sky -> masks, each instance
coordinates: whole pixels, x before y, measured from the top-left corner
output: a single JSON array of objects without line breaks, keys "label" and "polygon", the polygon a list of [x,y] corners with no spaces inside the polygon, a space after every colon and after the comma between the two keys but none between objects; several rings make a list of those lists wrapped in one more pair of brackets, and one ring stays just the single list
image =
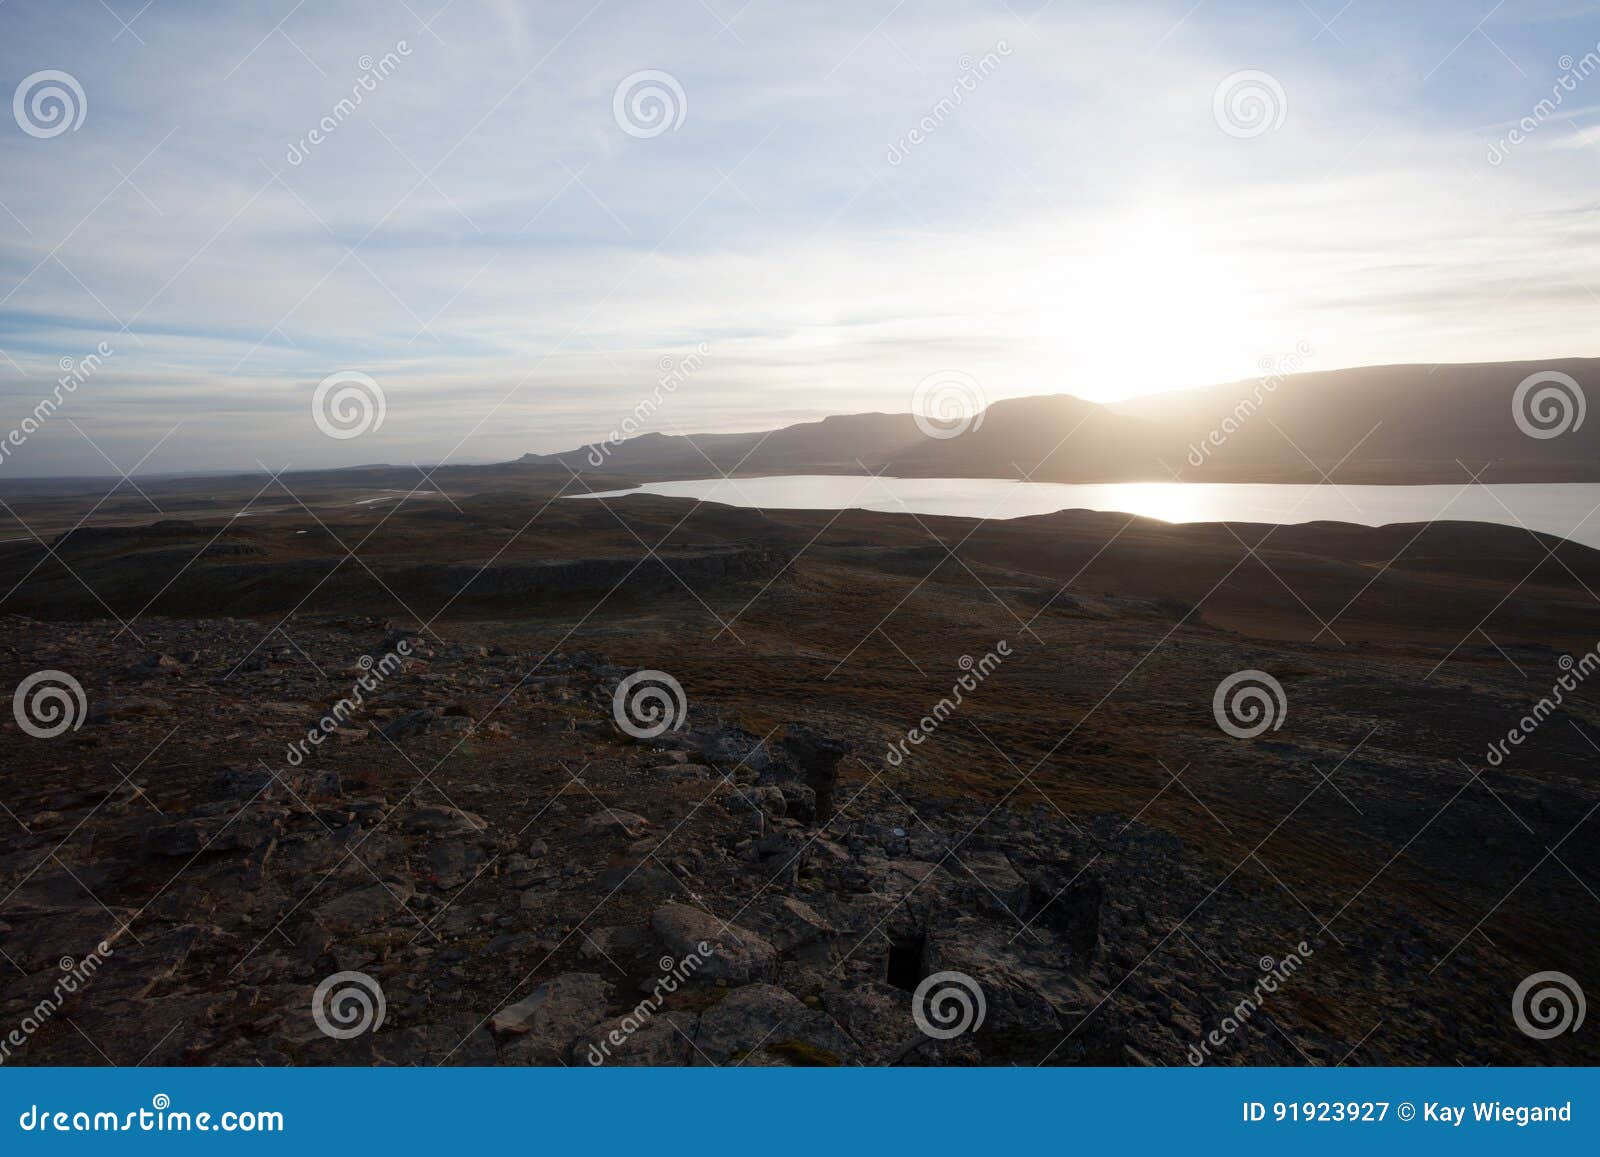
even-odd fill
[{"label": "sky", "polygon": [[235,5],[174,0],[8,0],[0,15],[0,201],[0,477],[493,461],[605,439],[651,398],[645,429],[664,433],[758,429],[843,412],[911,410],[920,382],[954,374],[983,400],[1067,391],[1099,402],[1250,377],[1289,358],[1303,369],[1588,355],[1600,314],[1600,5],[1566,0],[1394,4],[1377,0],[945,3],[940,0],[558,0],[535,4],[470,0],[281,0]]}]

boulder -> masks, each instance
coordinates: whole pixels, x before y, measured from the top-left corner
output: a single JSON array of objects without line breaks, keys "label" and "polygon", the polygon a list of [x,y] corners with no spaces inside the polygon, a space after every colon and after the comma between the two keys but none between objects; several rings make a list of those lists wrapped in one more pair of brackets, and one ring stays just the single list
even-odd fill
[{"label": "boulder", "polygon": [[502,1047],[501,1058],[504,1063],[527,1064],[557,1064],[565,1057],[577,1036],[604,1018],[611,986],[596,973],[564,973],[539,986],[526,998],[495,1013],[489,1025],[497,1036],[511,1039]]},{"label": "boulder", "polygon": [[866,982],[846,990],[826,993],[823,998],[824,1008],[861,1048],[865,1063],[877,1065],[894,1063],[912,1052],[921,1041],[929,1040],[917,1026],[913,1017],[910,993],[881,982]]},{"label": "boulder", "polygon": [[647,1001],[623,1016],[593,1027],[572,1046],[570,1061],[573,1065],[604,1066],[685,1066],[692,1063],[698,1016],[693,1013],[668,1010],[650,1011]]},{"label": "boulder", "polygon": [[766,908],[764,914],[769,938],[778,952],[787,955],[836,935],[838,930],[806,903],[793,897],[781,897]]},{"label": "boulder", "polygon": [[315,921],[329,932],[336,936],[367,930],[385,922],[397,914],[413,894],[414,888],[409,882],[398,880],[390,882],[374,884],[348,892],[326,901],[314,910]]},{"label": "boulder", "polygon": [[701,1015],[693,1064],[816,1067],[855,1063],[859,1058],[859,1050],[827,1013],[807,1007],[786,989],[770,984],[750,984],[737,989]]},{"label": "boulder", "polygon": [[693,955],[702,959],[694,973],[699,978],[747,981],[770,972],[776,961],[776,951],[770,943],[752,931],[735,925],[727,925],[700,909],[680,904],[666,904],[656,909],[651,918],[652,928],[670,954],[680,962]]},{"label": "boulder", "polygon": [[1000,918],[1011,917],[1023,922],[1030,895],[1029,885],[1013,868],[1004,852],[981,850],[964,851],[951,859],[949,867],[957,883],[967,890],[975,903]]}]

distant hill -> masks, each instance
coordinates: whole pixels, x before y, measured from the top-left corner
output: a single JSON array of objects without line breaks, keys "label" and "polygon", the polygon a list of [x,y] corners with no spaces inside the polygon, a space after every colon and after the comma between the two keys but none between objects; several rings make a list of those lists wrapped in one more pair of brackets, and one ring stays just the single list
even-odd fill
[{"label": "distant hill", "polygon": [[[1474,471],[1494,462],[1484,480],[1600,481],[1600,414],[1584,420],[1580,427],[1544,440],[1522,432],[1512,412],[1518,386],[1532,375],[1552,371],[1566,374],[1600,404],[1600,359],[1569,359],[1486,364],[1385,366],[1296,374],[1272,389],[1255,380],[1138,398],[1112,407],[1119,413],[1159,425],[1169,444],[1182,451],[1172,462],[1188,479],[1273,480],[1285,471],[1308,470],[1307,456],[1325,470],[1350,455],[1336,477],[1340,481],[1465,481],[1459,460]],[[1238,428],[1206,452],[1202,443],[1247,401],[1260,403],[1235,421]],[[1524,415],[1541,388],[1534,385],[1523,402]]]},{"label": "distant hill", "polygon": [[[588,446],[553,455],[524,455],[524,464],[563,464],[578,472],[666,479],[705,476],[715,473],[884,473],[906,476],[1001,477],[1066,482],[1191,480],[1200,481],[1315,482],[1330,470],[1335,481],[1350,483],[1460,483],[1489,463],[1483,481],[1600,481],[1600,417],[1576,422],[1585,389],[1600,397],[1600,359],[1568,359],[1533,362],[1369,367],[1248,380],[1142,397],[1106,407],[1064,393],[995,402],[959,436],[942,438],[924,434],[911,414],[872,413],[838,416],[764,432],[678,436],[646,434],[612,446]],[[1579,384],[1576,393],[1558,382],[1537,383],[1523,392],[1523,424],[1534,431],[1563,427],[1565,432],[1543,439],[1524,432],[1512,412],[1519,385],[1534,374],[1563,373]],[[1545,387],[1566,395],[1565,409],[1548,397],[1542,419],[1537,398]]]}]

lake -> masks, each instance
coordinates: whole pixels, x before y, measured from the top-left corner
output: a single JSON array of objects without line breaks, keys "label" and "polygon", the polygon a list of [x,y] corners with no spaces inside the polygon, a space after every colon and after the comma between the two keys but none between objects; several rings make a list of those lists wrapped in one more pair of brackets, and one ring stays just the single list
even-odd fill
[{"label": "lake", "polygon": [[1475,521],[1524,526],[1600,548],[1600,483],[1475,485],[1380,485],[1167,483],[1060,484],[991,479],[911,478],[801,475],[655,482],[630,490],[572,496],[583,498],[614,498],[640,493],[696,499],[759,509],[859,509],[884,512],[1004,519],[1075,509],[1130,513],[1176,523],[1227,521],[1288,524],[1327,520],[1374,526],[1435,520]]}]

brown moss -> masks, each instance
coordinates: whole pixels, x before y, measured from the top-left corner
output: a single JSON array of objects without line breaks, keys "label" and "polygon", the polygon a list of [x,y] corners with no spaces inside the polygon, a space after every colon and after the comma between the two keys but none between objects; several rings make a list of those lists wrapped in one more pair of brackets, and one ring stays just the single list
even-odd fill
[{"label": "brown moss", "polygon": [[767,1051],[799,1067],[838,1067],[843,1063],[838,1056],[830,1051],[802,1041],[790,1039],[766,1045]]}]

